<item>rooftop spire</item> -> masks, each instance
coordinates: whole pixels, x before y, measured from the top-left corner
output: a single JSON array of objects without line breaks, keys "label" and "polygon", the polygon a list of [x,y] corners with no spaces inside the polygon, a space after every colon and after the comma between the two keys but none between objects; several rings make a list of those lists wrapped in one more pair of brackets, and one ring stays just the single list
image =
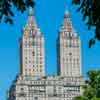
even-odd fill
[{"label": "rooftop spire", "polygon": [[[33,11],[33,8],[31,6],[29,9],[28,15],[28,19],[26,24],[24,28],[24,30],[31,31],[35,30],[34,31],[35,34],[40,34],[39,29],[37,25]],[[32,32],[32,34],[33,34],[33,33]]]},{"label": "rooftop spire", "polygon": [[31,6],[29,9],[29,16],[33,16],[33,10]]},{"label": "rooftop spire", "polygon": [[69,13],[67,4],[65,4],[65,10],[64,17],[67,18],[68,18],[70,14]]},{"label": "rooftop spire", "polygon": [[29,9],[29,20],[32,21],[33,21],[33,10],[31,6]]},{"label": "rooftop spire", "polygon": [[64,20],[63,24],[61,28],[60,32],[62,35],[66,35],[63,33],[67,32],[69,35],[67,36],[71,36],[76,37],[76,34],[72,25],[72,23],[70,19],[70,15],[68,10],[68,6],[65,6]]},{"label": "rooftop spire", "polygon": [[28,19],[27,24],[29,26],[33,26],[31,27],[36,26],[36,24],[33,12],[33,8],[31,6],[29,9]]}]

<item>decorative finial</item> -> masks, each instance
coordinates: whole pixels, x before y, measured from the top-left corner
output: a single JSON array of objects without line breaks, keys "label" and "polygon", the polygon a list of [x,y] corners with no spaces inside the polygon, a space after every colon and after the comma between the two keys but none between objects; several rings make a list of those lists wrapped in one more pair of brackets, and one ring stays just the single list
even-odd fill
[{"label": "decorative finial", "polygon": [[29,9],[29,16],[33,16],[33,10],[31,6]]},{"label": "decorative finial", "polygon": [[69,13],[67,4],[65,2],[65,15],[64,16],[65,18],[69,16]]}]

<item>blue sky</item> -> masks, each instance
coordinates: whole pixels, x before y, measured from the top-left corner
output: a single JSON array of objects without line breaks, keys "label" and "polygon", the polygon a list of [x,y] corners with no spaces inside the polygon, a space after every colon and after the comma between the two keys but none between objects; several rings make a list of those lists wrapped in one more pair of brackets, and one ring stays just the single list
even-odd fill
[{"label": "blue sky", "polygon": [[[80,37],[81,38],[82,52],[82,66],[83,76],[87,77],[86,76],[86,74],[87,70],[92,69],[100,69],[100,60],[99,62],[100,56],[100,52],[99,54],[100,48],[100,44],[98,41],[97,44],[90,49],[89,50],[88,45],[89,37],[90,39],[93,35],[93,30],[89,31],[88,30],[85,24],[85,23],[82,22],[82,16],[80,13],[76,13],[75,7],[71,5],[71,0],[36,0],[36,5],[34,9],[34,12],[37,23],[41,30],[41,31],[45,38],[45,44],[46,62],[46,73],[51,75],[52,74],[56,74],[56,41],[59,28],[63,21],[64,14],[65,10],[65,2],[70,13],[71,19],[74,27],[77,33]],[[6,100],[6,94],[12,82],[15,78],[16,76],[19,72],[20,67],[19,62],[19,44],[18,46],[20,35],[21,37],[22,32],[21,32],[27,20],[28,11],[27,11],[22,15],[18,12],[15,10],[14,10],[16,14],[14,18],[14,25],[8,25],[4,23],[0,23],[0,100]]]}]

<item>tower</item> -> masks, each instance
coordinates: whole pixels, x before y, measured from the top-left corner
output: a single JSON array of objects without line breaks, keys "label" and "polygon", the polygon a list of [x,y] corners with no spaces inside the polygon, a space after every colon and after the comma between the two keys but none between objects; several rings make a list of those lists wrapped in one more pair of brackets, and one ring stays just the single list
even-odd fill
[{"label": "tower", "polygon": [[41,35],[40,30],[37,26],[36,22],[35,21],[34,15],[31,8],[30,8],[29,12],[28,19],[26,26],[23,28],[23,32],[22,37],[20,43],[20,57],[21,69],[21,73],[22,75],[37,76],[44,76],[45,74],[45,67],[44,69],[45,65],[44,62],[45,58],[44,51],[44,37]]},{"label": "tower", "polygon": [[58,35],[57,44],[57,71],[58,75],[64,76],[68,76],[77,77],[81,76],[81,50],[80,39],[77,35],[74,29],[70,20],[70,16],[68,11],[66,11],[64,15],[64,20],[63,25],[62,25]]}]

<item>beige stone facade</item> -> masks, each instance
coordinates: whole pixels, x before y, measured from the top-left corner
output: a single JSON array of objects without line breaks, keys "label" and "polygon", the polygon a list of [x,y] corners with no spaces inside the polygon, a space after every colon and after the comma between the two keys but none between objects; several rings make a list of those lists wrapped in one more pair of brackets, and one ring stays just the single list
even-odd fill
[{"label": "beige stone facade", "polygon": [[82,78],[78,77],[69,77],[53,76],[46,76],[42,77],[26,76],[20,76],[22,75],[18,76],[14,83],[13,84],[9,92],[8,96],[8,100],[71,100],[76,96],[82,95],[81,94],[81,87],[83,84]]}]

